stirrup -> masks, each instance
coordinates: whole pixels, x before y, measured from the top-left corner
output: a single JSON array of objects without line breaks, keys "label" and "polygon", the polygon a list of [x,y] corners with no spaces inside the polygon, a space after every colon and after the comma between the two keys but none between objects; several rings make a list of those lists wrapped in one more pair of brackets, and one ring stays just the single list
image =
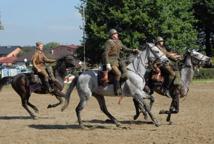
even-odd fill
[{"label": "stirrup", "polygon": [[165,89],[164,95],[170,98],[171,98],[171,95],[169,90],[167,89]]},{"label": "stirrup", "polygon": [[50,93],[54,92],[54,89],[52,88],[48,88],[48,90]]}]

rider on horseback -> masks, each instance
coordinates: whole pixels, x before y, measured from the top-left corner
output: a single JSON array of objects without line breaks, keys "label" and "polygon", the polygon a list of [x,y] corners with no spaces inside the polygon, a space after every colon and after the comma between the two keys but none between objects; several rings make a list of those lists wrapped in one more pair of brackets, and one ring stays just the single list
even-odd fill
[{"label": "rider on horseback", "polygon": [[[121,50],[127,51],[130,52],[138,53],[139,52],[138,49],[132,49],[128,48],[124,45],[122,43],[119,39],[117,30],[115,29],[111,29],[109,32],[109,38],[105,43],[104,47],[105,49],[103,57],[104,63],[106,66],[106,68],[109,72],[111,69],[114,74],[114,89],[115,95],[121,95],[120,80],[121,77],[126,80],[127,76],[125,63],[124,65],[119,59],[120,54]],[[124,73],[121,75],[121,70]],[[120,66],[120,70],[119,68]]]},{"label": "rider on horseback", "polygon": [[54,91],[50,85],[49,80],[49,74],[50,76],[50,77],[52,81],[56,81],[55,77],[54,76],[53,71],[51,66],[46,66],[46,63],[53,63],[57,61],[53,59],[48,59],[45,55],[43,51],[43,48],[44,46],[42,42],[36,42],[36,49],[34,55],[32,57],[33,70],[37,73],[43,77],[44,82],[43,82],[45,86],[48,90],[49,92],[53,92]]},{"label": "rider on horseback", "polygon": [[[161,68],[169,75],[168,79],[168,82],[163,90],[165,92],[163,92],[166,96],[170,96],[169,91],[169,89],[174,80],[177,78],[176,75],[175,71],[173,70],[173,66],[171,62],[169,62],[165,63]],[[158,36],[156,39],[155,43],[156,47],[158,47],[169,59],[173,61],[177,61],[182,59],[181,55],[179,55],[176,53],[167,51],[167,50],[164,45],[164,39],[162,37]],[[179,81],[178,79],[177,81]]]}]

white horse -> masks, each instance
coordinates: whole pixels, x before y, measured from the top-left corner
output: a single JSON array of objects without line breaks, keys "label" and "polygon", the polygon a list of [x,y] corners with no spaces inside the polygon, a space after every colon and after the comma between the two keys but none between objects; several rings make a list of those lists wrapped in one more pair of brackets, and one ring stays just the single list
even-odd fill
[{"label": "white horse", "polygon": [[[150,59],[155,60],[159,59],[163,63],[168,61],[168,59],[154,44],[148,43],[147,43],[143,50],[139,53],[127,67],[127,71],[128,79],[121,85],[122,93],[123,96],[130,96],[140,103],[140,108],[146,110],[150,116],[153,122],[156,126],[159,126],[159,122],[155,119],[149,108],[145,102],[145,98],[148,96],[144,91],[145,81],[144,76],[148,67],[148,63],[152,60]],[[72,82],[67,91],[67,99],[64,108],[66,108],[69,102],[71,92],[72,92],[74,87],[76,86],[80,99],[80,101],[77,107],[76,108],[76,112],[80,128],[81,127],[83,127],[82,121],[80,115],[81,109],[82,111],[91,96],[94,96],[97,100],[99,104],[101,111],[103,111],[111,120],[113,122],[118,126],[120,125],[118,121],[111,115],[107,109],[104,96],[114,96],[115,94],[114,95],[113,85],[108,85],[104,87],[98,85],[98,71],[93,70],[89,70],[84,72]]]}]

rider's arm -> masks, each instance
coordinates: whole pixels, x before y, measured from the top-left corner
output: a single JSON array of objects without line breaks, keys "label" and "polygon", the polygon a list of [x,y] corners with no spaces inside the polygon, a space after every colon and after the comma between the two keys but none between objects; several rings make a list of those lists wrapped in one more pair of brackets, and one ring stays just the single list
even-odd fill
[{"label": "rider's arm", "polygon": [[122,43],[121,41],[122,49],[123,50],[129,52],[139,52],[139,50],[137,49],[133,49],[129,48],[122,44]]},{"label": "rider's arm", "polygon": [[32,58],[32,64],[34,68],[38,71],[39,71],[39,67],[37,66],[36,61],[37,60],[39,56],[38,53],[35,53]]},{"label": "rider's arm", "polygon": [[46,54],[43,54],[44,60],[44,62],[48,63],[52,63],[56,62],[56,60],[47,58],[45,55]]},{"label": "rider's arm", "polygon": [[172,60],[177,61],[179,59],[181,59],[181,56],[176,53],[171,52],[167,52],[166,55],[166,56]]},{"label": "rider's arm", "polygon": [[104,64],[109,64],[109,58],[108,60],[110,50],[111,50],[112,45],[111,44],[109,40],[104,44],[104,49],[105,49],[103,57],[104,57]]}]

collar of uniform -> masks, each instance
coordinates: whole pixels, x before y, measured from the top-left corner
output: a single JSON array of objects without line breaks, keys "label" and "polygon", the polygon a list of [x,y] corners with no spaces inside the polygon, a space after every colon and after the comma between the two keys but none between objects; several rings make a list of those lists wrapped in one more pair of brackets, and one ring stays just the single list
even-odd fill
[{"label": "collar of uniform", "polygon": [[37,48],[36,47],[36,51],[38,51],[40,53],[44,52],[43,51]]}]

